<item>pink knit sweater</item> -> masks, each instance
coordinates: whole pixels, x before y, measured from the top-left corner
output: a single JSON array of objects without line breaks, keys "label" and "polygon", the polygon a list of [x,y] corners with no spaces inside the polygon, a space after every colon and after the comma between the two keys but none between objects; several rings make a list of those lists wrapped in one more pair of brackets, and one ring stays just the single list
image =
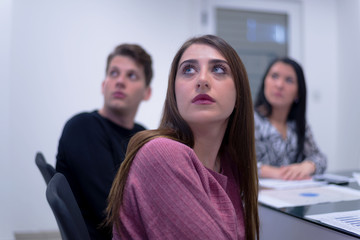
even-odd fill
[{"label": "pink knit sweater", "polygon": [[120,212],[120,218],[122,225],[119,229],[113,228],[113,239],[214,239],[218,240],[225,239],[244,239],[244,230],[243,209],[238,187],[231,170],[229,159],[221,159],[222,173],[217,173],[204,167],[192,149],[181,143],[165,138],[156,138],[143,146],[137,154],[131,167],[125,188],[123,202]]}]

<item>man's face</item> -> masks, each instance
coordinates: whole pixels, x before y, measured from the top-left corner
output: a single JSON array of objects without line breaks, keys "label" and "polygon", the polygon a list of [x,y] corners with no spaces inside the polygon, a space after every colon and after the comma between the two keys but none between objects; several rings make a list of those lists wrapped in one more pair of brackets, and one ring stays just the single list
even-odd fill
[{"label": "man's face", "polygon": [[145,79],[144,68],[136,63],[132,58],[125,56],[115,56],[111,61],[109,65],[106,77],[102,84],[102,92],[104,96],[104,107],[109,111],[122,115],[133,114],[135,115],[138,107],[141,101],[149,99],[151,91],[149,87],[146,86]]}]

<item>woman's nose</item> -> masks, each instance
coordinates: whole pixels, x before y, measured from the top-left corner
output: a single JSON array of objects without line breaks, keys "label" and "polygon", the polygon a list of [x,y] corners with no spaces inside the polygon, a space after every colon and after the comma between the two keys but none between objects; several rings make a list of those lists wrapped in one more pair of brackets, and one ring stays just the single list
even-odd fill
[{"label": "woman's nose", "polygon": [[282,88],[284,85],[284,80],[283,79],[279,79],[275,82],[277,87]]},{"label": "woman's nose", "polygon": [[197,88],[209,88],[210,85],[209,84],[207,81],[198,81],[197,86]]},{"label": "woman's nose", "polygon": [[208,75],[206,71],[202,71],[201,73],[200,71],[199,77],[197,83],[197,88],[210,88],[210,80]]}]

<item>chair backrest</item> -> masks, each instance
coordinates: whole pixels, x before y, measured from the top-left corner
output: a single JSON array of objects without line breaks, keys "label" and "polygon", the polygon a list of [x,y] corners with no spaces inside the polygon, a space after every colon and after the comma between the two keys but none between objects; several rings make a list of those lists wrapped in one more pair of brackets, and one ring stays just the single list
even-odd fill
[{"label": "chair backrest", "polygon": [[45,158],[41,152],[37,152],[35,159],[35,162],[39,169],[46,183],[47,184],[48,184],[50,180],[54,175],[56,172],[55,168],[51,165],[46,162]]},{"label": "chair backrest", "polygon": [[85,240],[90,239],[89,233],[79,207],[74,196],[69,184],[64,175],[60,173],[56,173],[53,177],[48,184],[46,191],[47,200],[55,216],[61,235],[63,240],[73,240],[78,239]]}]

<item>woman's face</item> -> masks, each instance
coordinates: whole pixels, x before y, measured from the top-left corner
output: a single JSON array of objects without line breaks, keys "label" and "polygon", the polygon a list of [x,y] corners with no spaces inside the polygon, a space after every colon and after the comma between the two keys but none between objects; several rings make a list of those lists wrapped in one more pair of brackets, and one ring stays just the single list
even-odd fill
[{"label": "woman's face", "polygon": [[264,86],[264,93],[267,100],[273,108],[285,109],[290,110],[292,104],[298,97],[298,83],[296,74],[292,66],[288,64],[281,62],[276,62],[270,69],[265,79]]},{"label": "woman's face", "polygon": [[205,44],[193,44],[185,50],[179,62],[177,73],[175,80],[175,92],[178,110],[183,118],[191,127],[197,125],[204,126],[204,124],[227,124],[228,119],[234,108],[236,100],[236,92],[231,70],[225,58],[214,48]]}]

